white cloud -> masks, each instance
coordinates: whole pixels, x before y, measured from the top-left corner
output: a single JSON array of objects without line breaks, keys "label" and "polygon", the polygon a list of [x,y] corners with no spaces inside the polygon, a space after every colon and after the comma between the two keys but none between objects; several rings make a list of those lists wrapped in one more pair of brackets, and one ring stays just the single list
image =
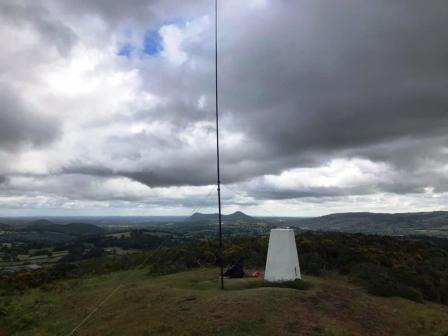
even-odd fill
[{"label": "white cloud", "polygon": [[325,165],[320,167],[310,168],[298,168],[285,171],[278,175],[269,175],[265,176],[266,183],[276,188],[289,189],[294,189],[306,187],[321,187],[325,188],[334,187],[347,188],[375,184],[389,179],[393,169],[385,163],[377,163],[363,159],[334,159]]},{"label": "white cloud", "polygon": [[176,65],[180,65],[184,63],[188,59],[188,55],[182,48],[182,44],[184,40],[184,36],[181,29],[175,25],[167,25],[160,28],[160,34],[162,38],[163,44],[163,55],[171,62]]},{"label": "white cloud", "polygon": [[162,41],[163,50],[162,55],[172,63],[177,66],[181,65],[187,61],[190,57],[186,49],[186,44],[202,43],[201,38],[201,34],[203,34],[205,30],[210,29],[210,23],[208,17],[205,17],[191,21],[188,21],[182,26],[174,24],[163,25],[159,30]]}]

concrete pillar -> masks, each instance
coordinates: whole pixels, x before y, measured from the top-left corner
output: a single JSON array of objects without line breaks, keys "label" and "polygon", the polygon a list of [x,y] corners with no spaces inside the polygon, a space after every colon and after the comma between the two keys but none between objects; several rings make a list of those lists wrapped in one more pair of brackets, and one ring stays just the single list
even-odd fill
[{"label": "concrete pillar", "polygon": [[264,277],[266,281],[274,282],[289,281],[297,279],[301,279],[300,269],[294,231],[291,229],[272,229],[270,234],[267,258],[265,273]]}]

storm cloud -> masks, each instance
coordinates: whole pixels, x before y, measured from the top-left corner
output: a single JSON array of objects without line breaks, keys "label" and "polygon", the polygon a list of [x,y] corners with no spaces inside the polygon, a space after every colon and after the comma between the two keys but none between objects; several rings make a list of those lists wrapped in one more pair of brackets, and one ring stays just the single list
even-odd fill
[{"label": "storm cloud", "polygon": [[[362,209],[378,210],[389,198],[391,211],[410,211],[419,201],[424,209],[440,209],[448,191],[448,28],[446,1],[436,0],[429,4],[414,0],[391,1],[342,0],[335,2],[310,0],[290,1],[251,0],[243,3],[231,0],[220,3],[219,42],[219,74],[221,126],[222,181],[238,192],[228,194],[228,206],[246,206],[257,212],[257,203],[275,211],[321,213],[333,211],[336,203],[342,209],[357,210],[352,197],[364,198]],[[211,1],[134,1],[127,2],[94,0],[73,2],[41,1],[0,2],[4,19],[0,25],[0,36],[6,48],[0,59],[0,68],[6,70],[0,80],[0,149],[8,161],[20,157],[19,164],[0,164],[0,173],[11,181],[27,174],[33,177],[33,191],[8,181],[8,193],[3,188],[5,204],[14,204],[14,198],[6,202],[16,188],[31,198],[26,203],[33,207],[32,197],[81,202],[99,202],[108,208],[137,207],[152,204],[151,210],[173,207],[180,213],[200,200],[195,192],[213,184],[216,180],[214,110],[213,6]],[[98,195],[93,186],[104,188],[114,188],[115,192]],[[184,188],[184,196],[190,200],[179,201],[175,188]],[[21,43],[13,45],[13,34],[22,35]],[[119,191],[131,185],[126,196]],[[79,185],[76,194],[69,185]],[[310,210],[307,204],[321,204]]]}]

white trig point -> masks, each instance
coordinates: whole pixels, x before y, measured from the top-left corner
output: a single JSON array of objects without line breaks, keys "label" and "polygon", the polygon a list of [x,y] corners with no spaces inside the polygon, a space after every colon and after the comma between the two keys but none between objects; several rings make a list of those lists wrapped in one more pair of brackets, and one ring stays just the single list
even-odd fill
[{"label": "white trig point", "polygon": [[272,229],[270,234],[267,258],[265,273],[264,277],[266,281],[274,282],[289,281],[301,278],[300,268],[294,232],[292,229]]}]

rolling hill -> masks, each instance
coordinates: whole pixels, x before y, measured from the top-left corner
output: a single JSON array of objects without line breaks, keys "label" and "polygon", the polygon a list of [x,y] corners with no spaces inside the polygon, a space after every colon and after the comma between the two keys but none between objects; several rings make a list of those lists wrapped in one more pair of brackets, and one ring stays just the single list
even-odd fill
[{"label": "rolling hill", "polygon": [[448,237],[448,212],[442,211],[437,212],[405,213],[390,214],[374,213],[363,212],[357,213],[339,213],[318,217],[292,220],[289,224],[302,229],[325,231],[337,231],[344,232],[391,235],[428,235],[433,236]]},{"label": "rolling hill", "polygon": [[[190,236],[214,237],[217,232],[218,214],[211,214],[195,213],[190,217],[186,218],[183,222],[174,223],[170,226],[166,225],[161,226],[161,227]],[[222,216],[223,230],[223,235],[252,235],[263,234],[267,232],[268,227],[266,222],[257,218],[252,217],[240,211],[234,213]]]},{"label": "rolling hill", "polygon": [[[240,211],[238,211],[231,214],[226,215],[222,215],[222,220],[224,221],[231,222],[240,221],[251,222],[255,222],[258,220],[257,219],[246,214]],[[218,213],[210,214],[197,213],[199,212],[193,214],[193,215],[186,219],[186,221],[193,222],[209,222],[211,221],[216,223],[218,219]]]},{"label": "rolling hill", "polygon": [[104,229],[99,227],[92,224],[82,223],[56,224],[50,221],[46,220],[39,220],[33,222],[21,229],[21,231],[28,232],[50,232],[64,234],[74,236],[99,235],[105,233]]}]

